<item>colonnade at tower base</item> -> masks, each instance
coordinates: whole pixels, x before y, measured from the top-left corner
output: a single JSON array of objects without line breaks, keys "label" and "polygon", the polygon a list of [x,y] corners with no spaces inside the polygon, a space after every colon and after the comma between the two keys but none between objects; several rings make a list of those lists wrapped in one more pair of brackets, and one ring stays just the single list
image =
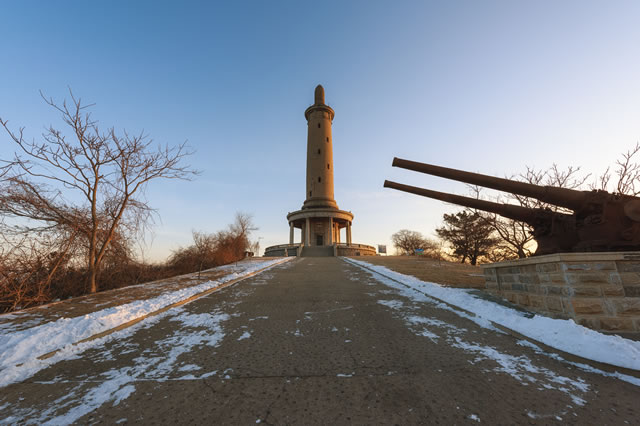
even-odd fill
[{"label": "colonnade at tower base", "polygon": [[333,245],[325,246],[305,246],[301,243],[296,244],[284,244],[267,247],[263,256],[272,257],[292,256],[309,257],[323,256],[327,257],[332,256],[376,256],[376,249],[372,246],[361,244],[334,243]]}]

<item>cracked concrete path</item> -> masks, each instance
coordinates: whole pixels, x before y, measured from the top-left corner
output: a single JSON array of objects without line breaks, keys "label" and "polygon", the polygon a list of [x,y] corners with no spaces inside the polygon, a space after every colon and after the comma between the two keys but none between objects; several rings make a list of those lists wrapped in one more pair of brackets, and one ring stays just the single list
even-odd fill
[{"label": "cracked concrete path", "polygon": [[383,279],[338,258],[302,258],[279,266],[101,340],[74,359],[58,362],[24,382],[0,389],[0,423],[106,423],[341,424],[352,423],[505,424],[524,423],[621,424],[637,422],[640,388],[624,381],[586,371],[511,336],[481,326],[451,310],[421,296],[414,297],[386,285]]}]

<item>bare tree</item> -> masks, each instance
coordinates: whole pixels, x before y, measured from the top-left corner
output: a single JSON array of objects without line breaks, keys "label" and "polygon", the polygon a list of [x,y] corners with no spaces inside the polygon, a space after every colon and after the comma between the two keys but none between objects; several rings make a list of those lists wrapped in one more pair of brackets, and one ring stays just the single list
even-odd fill
[{"label": "bare tree", "polygon": [[[526,223],[502,217],[496,214],[476,211],[495,231],[500,240],[498,246],[491,254],[498,260],[529,257],[532,253],[534,239],[532,233],[532,228]],[[510,179],[538,185],[575,189],[582,187],[590,175],[580,176],[581,168],[570,166],[563,170],[559,168],[557,164],[553,164],[548,170],[537,170],[528,166],[526,172],[518,175],[509,177]],[[494,197],[493,201],[500,202],[513,203],[528,208],[543,208],[567,213],[566,209],[553,205],[548,204],[536,199],[523,196],[519,194],[508,194]],[[476,198],[481,198],[481,188],[474,186],[468,186]]]},{"label": "bare tree", "polygon": [[[640,164],[637,162],[640,151],[640,143],[636,143],[634,147],[621,155],[622,158],[616,161],[614,173],[617,178],[613,192],[621,194],[636,196],[640,195]],[[609,166],[602,175],[597,178],[595,182],[590,185],[590,189],[611,190],[609,187],[612,177],[611,169]]]},{"label": "bare tree", "polygon": [[390,237],[397,251],[402,255],[414,255],[416,250],[417,249],[421,249],[429,254],[435,254],[438,250],[437,244],[427,239],[419,232],[404,229],[395,233]]},{"label": "bare tree", "polygon": [[196,172],[182,162],[190,153],[185,142],[175,147],[155,147],[146,134],[131,135],[125,131],[119,136],[113,127],[102,132],[89,112],[91,105],[85,105],[70,92],[71,102],[59,104],[41,94],[45,102],[59,113],[69,130],[68,134],[51,126],[43,133],[43,142],[27,141],[24,136],[24,127],[14,132],[9,128],[7,120],[0,118],[0,122],[18,148],[18,152],[6,168],[4,191],[0,195],[0,215],[22,219],[15,229],[25,232],[59,228],[81,236],[86,244],[86,262],[89,292],[98,291],[97,279],[103,259],[118,232],[123,235],[142,231],[153,213],[143,196],[147,184],[154,179],[190,179]]}]

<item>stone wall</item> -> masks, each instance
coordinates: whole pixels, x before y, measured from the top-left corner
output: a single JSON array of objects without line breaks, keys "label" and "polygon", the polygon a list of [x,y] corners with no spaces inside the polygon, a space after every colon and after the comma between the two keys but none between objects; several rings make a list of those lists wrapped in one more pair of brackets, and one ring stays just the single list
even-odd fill
[{"label": "stone wall", "polygon": [[337,244],[337,256],[376,256],[376,251],[375,247],[361,244],[353,244],[349,245],[343,244]]},{"label": "stone wall", "polygon": [[483,265],[487,291],[504,298],[529,310],[558,318],[573,319],[580,324],[593,329],[610,332],[640,332],[640,252],[630,252],[610,253],[572,253],[548,255],[491,264]]},{"label": "stone wall", "polygon": [[300,244],[282,244],[284,245],[271,246],[266,248],[264,254],[265,257],[278,257],[293,256],[297,256],[300,248]]}]

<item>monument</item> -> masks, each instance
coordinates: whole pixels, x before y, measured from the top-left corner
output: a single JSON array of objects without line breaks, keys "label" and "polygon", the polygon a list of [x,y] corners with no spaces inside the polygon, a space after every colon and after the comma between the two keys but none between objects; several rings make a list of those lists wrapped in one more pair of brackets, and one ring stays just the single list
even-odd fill
[{"label": "monument", "polygon": [[[306,256],[375,255],[375,247],[352,243],[351,228],[354,216],[351,212],[339,209],[334,197],[332,122],[336,112],[325,103],[324,88],[319,84],[315,90],[315,102],[304,111],[308,127],[307,146],[306,189],[305,200],[300,210],[290,212],[287,216],[289,227],[289,243],[265,248],[265,256]],[[296,227],[301,230],[301,242],[295,243],[294,239]],[[341,230],[344,230],[346,242],[342,243]]]},{"label": "monument", "polygon": [[566,212],[559,212],[546,208],[526,208],[510,204],[496,203],[385,181],[384,186],[402,191],[493,213],[529,224],[538,247],[533,257],[483,265],[487,291],[533,311],[554,317],[572,319],[579,324],[598,330],[620,334],[629,333],[637,336],[640,331],[640,198],[621,194],[612,194],[602,190],[584,191],[537,185],[395,158],[392,165],[398,167],[533,198],[554,206],[562,207]]}]

